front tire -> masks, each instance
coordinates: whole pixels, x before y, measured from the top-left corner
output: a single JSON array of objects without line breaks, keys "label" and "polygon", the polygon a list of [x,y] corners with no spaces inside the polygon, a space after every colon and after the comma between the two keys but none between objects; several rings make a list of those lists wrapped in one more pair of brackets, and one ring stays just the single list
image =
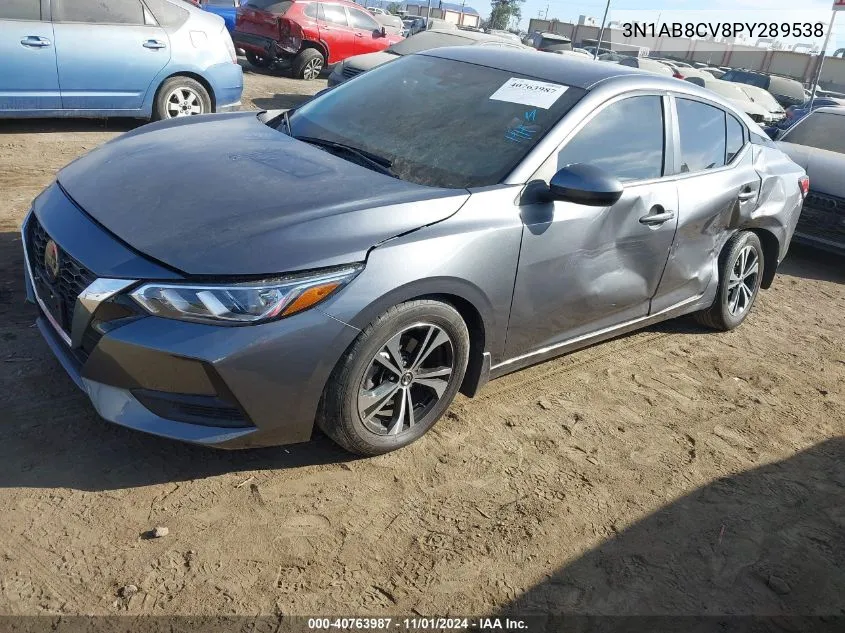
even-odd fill
[{"label": "front tire", "polygon": [[759,291],[765,265],[762,245],[757,235],[750,231],[743,231],[732,236],[722,250],[719,261],[719,285],[717,295],[710,308],[694,314],[697,321],[706,326],[717,330],[726,331],[734,329],[742,323],[749,313]]},{"label": "front tire", "polygon": [[445,412],[457,393],[465,375],[469,354],[469,332],[459,313],[451,305],[431,300],[416,300],[393,307],[364,329],[334,370],[326,386],[317,418],[318,426],[336,442],[351,452],[367,456],[378,455],[404,447],[425,434]]},{"label": "front tire", "polygon": [[305,48],[294,59],[291,66],[292,77],[307,80],[313,80],[318,78],[323,68],[325,62],[321,53],[315,49],[311,48]]},{"label": "front tire", "polygon": [[205,87],[196,80],[183,76],[175,76],[164,82],[159,90],[155,100],[154,119],[159,120],[199,115],[213,112],[211,97]]}]

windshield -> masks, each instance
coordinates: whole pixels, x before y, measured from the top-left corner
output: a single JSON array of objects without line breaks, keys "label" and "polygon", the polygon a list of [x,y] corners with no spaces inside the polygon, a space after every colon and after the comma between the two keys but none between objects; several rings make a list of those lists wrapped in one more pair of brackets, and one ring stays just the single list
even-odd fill
[{"label": "windshield", "polygon": [[822,149],[845,154],[845,116],[828,113],[814,112],[792,128],[781,140],[790,143]]},{"label": "windshield", "polygon": [[765,75],[760,75],[752,73],[732,70],[725,73],[721,78],[726,81],[742,83],[756,86],[767,90],[769,83],[769,77]]},{"label": "windshield", "polygon": [[[397,177],[410,182],[436,187],[465,188],[498,184],[586,92],[581,89],[524,77],[511,72],[442,58],[415,55],[401,58],[377,68],[337,87],[304,105],[290,116],[292,136],[322,139],[362,150],[383,160]],[[390,95],[387,99],[373,99],[374,94]]]},{"label": "windshield", "polygon": [[435,48],[450,46],[459,46],[472,44],[473,40],[456,34],[425,31],[414,35],[391,46],[387,51],[400,55],[408,55]]}]

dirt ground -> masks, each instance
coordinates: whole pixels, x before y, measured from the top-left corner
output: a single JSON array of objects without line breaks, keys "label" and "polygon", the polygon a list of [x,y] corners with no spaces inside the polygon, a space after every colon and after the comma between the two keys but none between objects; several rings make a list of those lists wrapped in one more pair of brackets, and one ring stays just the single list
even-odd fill
[{"label": "dirt ground", "polygon": [[[730,334],[709,333],[684,320],[671,322],[531,368],[491,383],[474,399],[459,398],[435,429],[409,449],[373,459],[354,460],[320,436],[309,444],[248,452],[218,452],[152,438],[102,421],[64,373],[33,326],[36,310],[25,304],[19,228],[30,202],[64,164],[138,123],[49,121],[0,123],[0,614],[475,614],[509,611],[596,614],[845,614],[845,267],[842,260],[794,247],[770,290],[763,292],[747,323]],[[245,107],[293,106],[324,85],[248,73]],[[170,528],[167,537],[149,540],[142,535],[156,525]]]}]

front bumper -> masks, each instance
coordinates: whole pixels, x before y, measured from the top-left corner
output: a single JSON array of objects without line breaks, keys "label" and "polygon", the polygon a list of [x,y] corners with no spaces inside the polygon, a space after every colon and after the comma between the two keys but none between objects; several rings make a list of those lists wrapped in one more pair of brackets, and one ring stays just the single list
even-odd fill
[{"label": "front bumper", "polygon": [[[283,320],[255,326],[231,327],[190,323],[138,314],[109,319],[118,302],[129,303],[120,293],[85,305],[91,316],[83,336],[72,336],[37,296],[40,284],[37,254],[27,252],[25,271],[28,298],[39,304],[38,329],[72,380],[85,392],[100,415],[108,421],[162,437],[222,448],[242,448],[303,442],[310,439],[322,391],[338,359],[359,332],[314,308]],[[30,223],[36,220],[69,258],[82,258],[76,246],[83,215],[74,207],[81,223],[68,222],[69,209],[42,203],[23,223],[23,243],[27,246]],[[85,238],[96,241],[102,237],[89,235]],[[74,249],[66,254],[63,243]],[[114,239],[114,249],[123,247]],[[127,291],[136,283],[125,283]],[[95,271],[98,275],[114,271]]]}]

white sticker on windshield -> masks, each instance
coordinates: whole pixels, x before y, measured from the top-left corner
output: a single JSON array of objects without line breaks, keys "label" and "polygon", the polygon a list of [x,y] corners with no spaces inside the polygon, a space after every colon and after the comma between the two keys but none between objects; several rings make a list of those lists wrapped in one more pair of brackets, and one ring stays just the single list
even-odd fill
[{"label": "white sticker on windshield", "polygon": [[490,96],[490,100],[495,100],[526,105],[547,109],[551,107],[560,96],[569,88],[563,85],[533,80],[512,77],[495,92]]}]

